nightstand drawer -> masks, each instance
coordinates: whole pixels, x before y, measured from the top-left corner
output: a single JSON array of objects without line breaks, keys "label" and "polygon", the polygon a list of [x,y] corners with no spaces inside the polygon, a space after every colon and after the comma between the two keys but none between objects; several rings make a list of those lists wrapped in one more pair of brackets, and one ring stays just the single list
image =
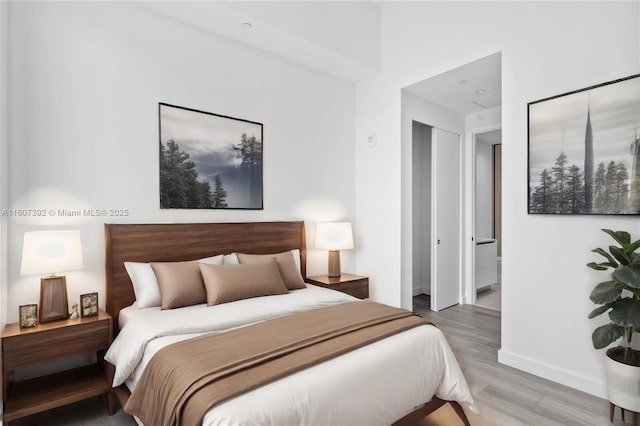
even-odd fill
[{"label": "nightstand drawer", "polygon": [[365,299],[369,297],[369,285],[367,277],[344,273],[339,277],[328,277],[328,275],[307,277],[307,281],[311,284],[346,293],[360,299]]},{"label": "nightstand drawer", "polygon": [[74,327],[64,327],[3,338],[3,349],[4,369],[8,371],[18,368],[62,357],[106,349],[110,345],[109,321],[96,321],[74,325]]},{"label": "nightstand drawer", "polygon": [[369,296],[368,281],[363,280],[363,281],[356,282],[343,285],[340,291],[346,292],[351,295],[357,298],[364,299],[368,298]]}]

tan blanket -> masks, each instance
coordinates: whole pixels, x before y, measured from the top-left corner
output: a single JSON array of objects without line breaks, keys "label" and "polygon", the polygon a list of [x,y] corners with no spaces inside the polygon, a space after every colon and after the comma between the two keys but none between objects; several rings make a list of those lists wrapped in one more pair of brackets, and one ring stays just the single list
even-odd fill
[{"label": "tan blanket", "polygon": [[159,351],[148,364],[126,405],[125,411],[138,417],[146,425],[201,425],[205,413],[216,404],[250,390],[375,341],[428,322],[410,312],[369,301],[358,301],[312,310],[273,319],[222,333],[213,333],[174,344]]}]

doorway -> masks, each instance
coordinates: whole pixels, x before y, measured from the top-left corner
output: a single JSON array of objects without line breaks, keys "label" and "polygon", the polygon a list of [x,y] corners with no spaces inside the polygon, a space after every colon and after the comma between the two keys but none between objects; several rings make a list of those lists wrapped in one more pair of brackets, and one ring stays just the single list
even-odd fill
[{"label": "doorway", "polygon": [[413,230],[412,265],[413,296],[420,296],[413,301],[437,312],[459,303],[460,297],[461,246],[460,241],[461,208],[460,203],[461,186],[460,169],[460,135],[413,120],[412,125],[412,226]]},{"label": "doorway", "polygon": [[408,309],[416,302],[413,298],[424,285],[424,278],[414,284],[414,271],[420,269],[424,261],[413,255],[415,239],[420,235],[414,230],[415,220],[413,178],[414,168],[412,132],[413,120],[435,128],[446,129],[462,136],[460,162],[461,191],[459,201],[461,215],[458,222],[460,251],[457,255],[461,265],[459,271],[460,293],[458,303],[475,303],[475,293],[473,271],[474,249],[473,217],[474,165],[471,135],[475,129],[501,123],[501,56],[499,52],[401,88],[402,114],[401,127],[402,149],[402,181],[401,196],[402,200],[401,245],[401,306]]},{"label": "doorway", "polygon": [[502,294],[501,277],[501,149],[502,136],[501,128],[473,134],[474,158],[474,248],[474,270],[475,304],[490,309],[501,310],[501,298]]}]

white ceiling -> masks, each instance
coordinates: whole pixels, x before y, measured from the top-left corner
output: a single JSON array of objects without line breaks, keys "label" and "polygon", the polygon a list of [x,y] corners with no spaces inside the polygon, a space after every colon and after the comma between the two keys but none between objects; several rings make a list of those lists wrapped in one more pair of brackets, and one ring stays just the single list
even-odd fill
[{"label": "white ceiling", "polygon": [[496,53],[414,84],[404,89],[417,96],[428,100],[464,115],[481,111],[490,108],[501,106],[501,53]]},{"label": "white ceiling", "polygon": [[354,82],[379,73],[380,7],[369,1],[347,2],[306,1],[301,3],[277,1],[273,2],[187,1],[138,1],[131,3],[209,32],[214,33],[338,77]]},{"label": "white ceiling", "polygon": [[[353,82],[379,73],[380,19],[379,5],[371,1],[341,2],[310,1],[301,3],[279,2],[182,1],[178,2],[160,1],[139,1],[134,4],[202,29],[209,31]],[[497,53],[414,84],[406,88],[411,93],[464,115],[501,105],[501,54]]]}]

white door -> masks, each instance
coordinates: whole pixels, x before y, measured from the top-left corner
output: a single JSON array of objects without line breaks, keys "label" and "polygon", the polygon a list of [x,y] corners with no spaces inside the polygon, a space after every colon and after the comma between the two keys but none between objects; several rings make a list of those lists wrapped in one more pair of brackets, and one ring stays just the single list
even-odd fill
[{"label": "white door", "polygon": [[461,258],[460,239],[461,212],[460,205],[460,135],[437,128],[433,128],[432,142],[432,252],[431,299],[431,310],[438,311],[459,303]]}]

